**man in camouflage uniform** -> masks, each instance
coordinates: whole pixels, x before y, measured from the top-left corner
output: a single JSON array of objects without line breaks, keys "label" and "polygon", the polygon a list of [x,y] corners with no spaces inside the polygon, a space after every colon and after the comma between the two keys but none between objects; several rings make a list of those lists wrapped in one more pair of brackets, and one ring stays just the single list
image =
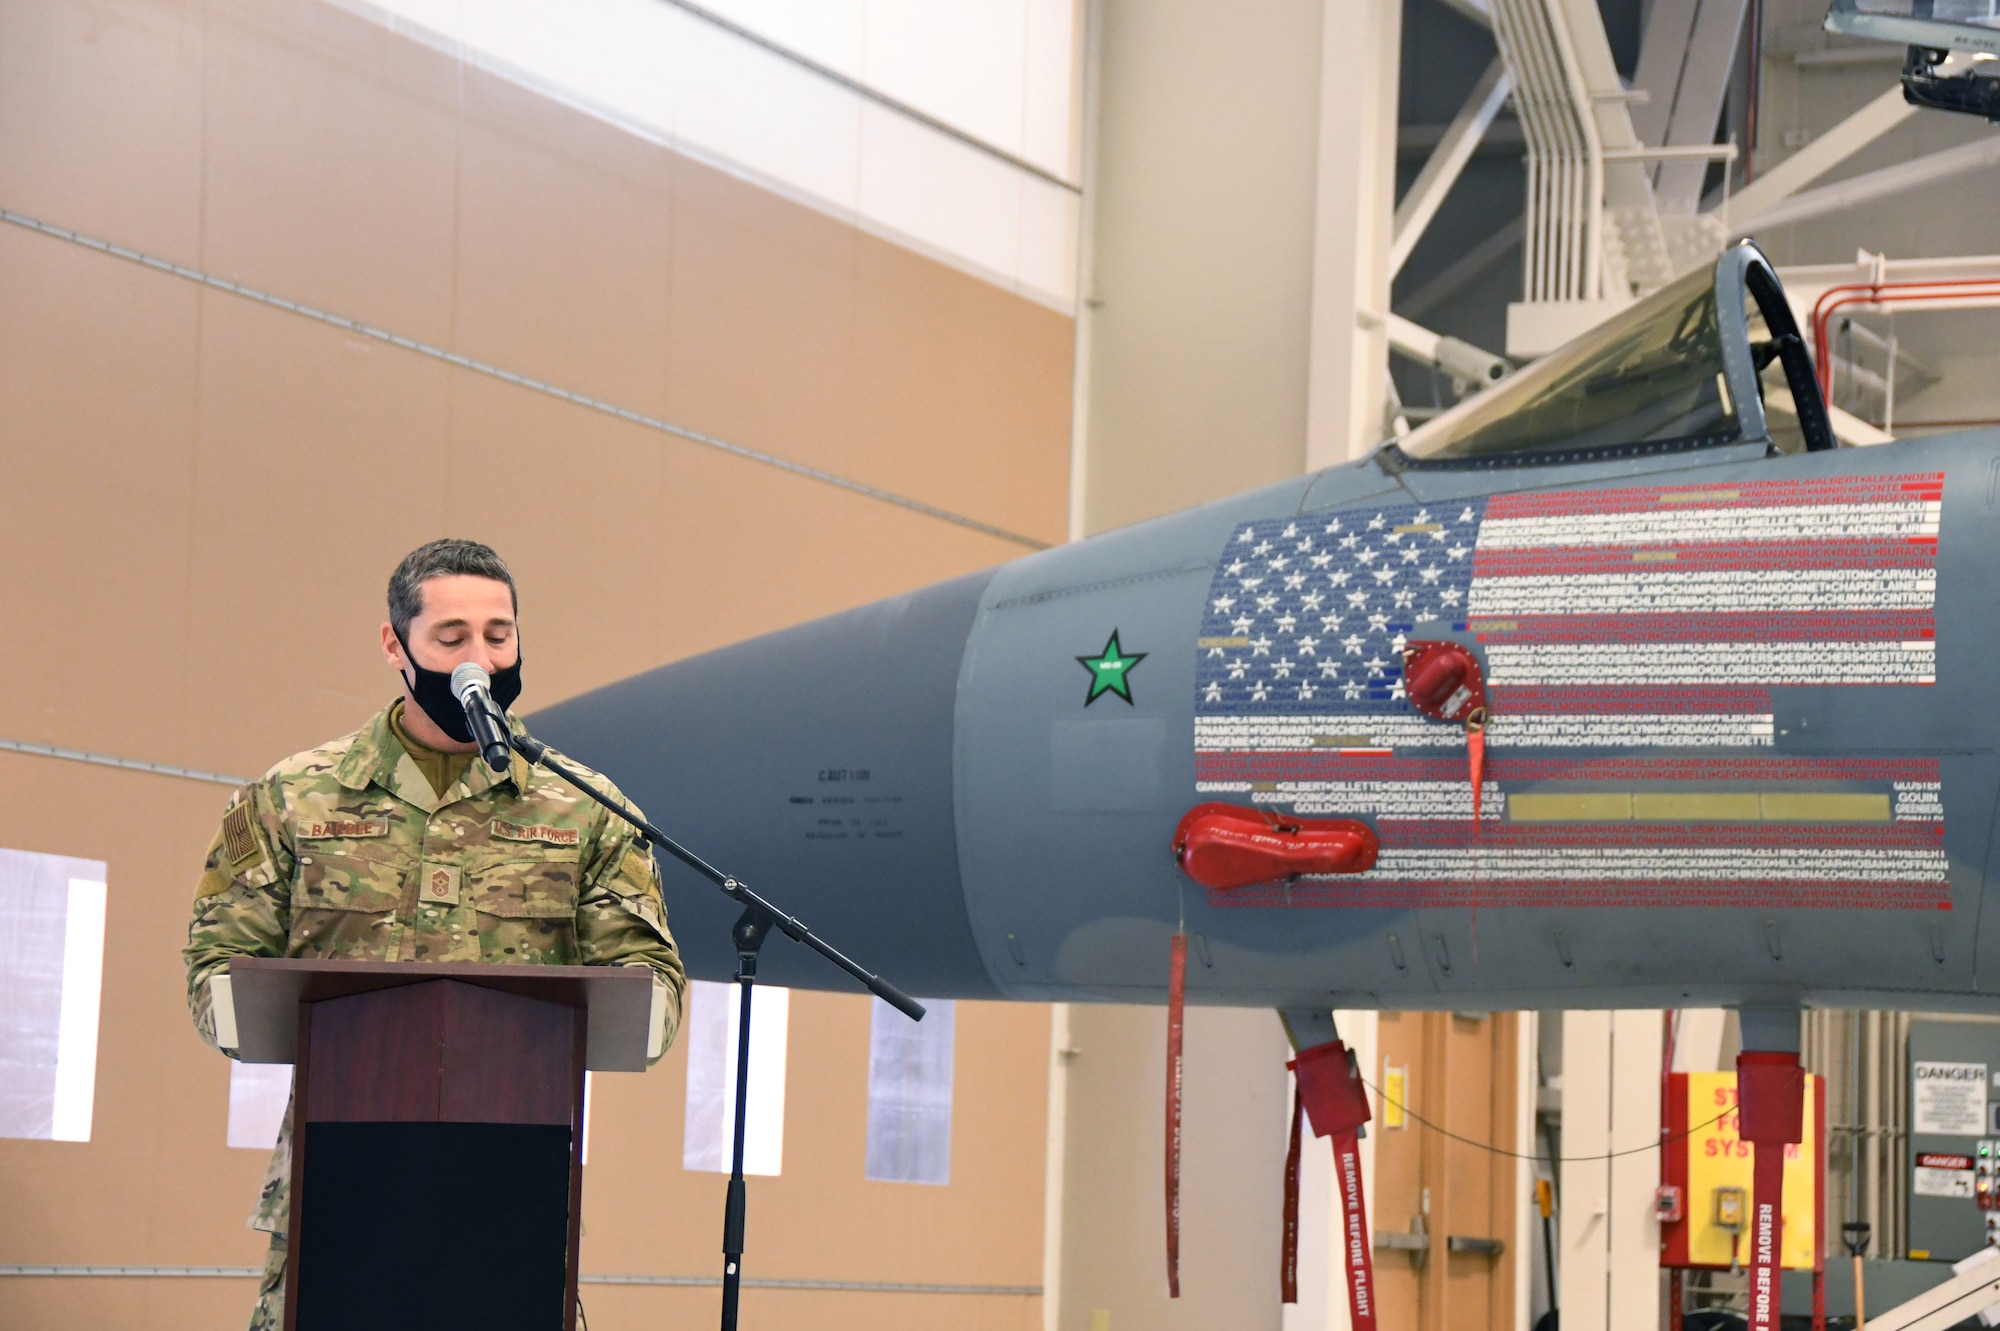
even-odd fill
[{"label": "man in camouflage uniform", "polygon": [[[655,862],[631,828],[559,779],[513,755],[510,769],[496,774],[481,761],[442,679],[460,662],[475,661],[493,677],[495,698],[504,707],[518,689],[519,648],[514,581],[497,554],[476,542],[445,540],[422,546],[403,561],[389,582],[390,621],[380,631],[385,659],[402,681],[403,696],[354,734],[285,760],[231,798],[199,879],[186,950],[189,1006],[203,1040],[216,1044],[208,981],[237,956],[521,964],[593,964],[647,966],[667,993],[668,1043],[679,1023],[685,980],[677,949],[668,931]],[[252,1331],[282,1327],[292,1128],[289,1108],[250,1226],[272,1235]],[[598,789],[618,795],[607,780],[585,771]]]}]

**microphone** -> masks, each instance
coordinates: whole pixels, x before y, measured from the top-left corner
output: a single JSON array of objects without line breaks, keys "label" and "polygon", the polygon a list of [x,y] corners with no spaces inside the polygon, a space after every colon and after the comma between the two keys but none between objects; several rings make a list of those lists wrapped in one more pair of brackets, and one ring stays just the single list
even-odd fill
[{"label": "microphone", "polygon": [[490,675],[474,662],[465,662],[454,668],[450,678],[450,690],[463,709],[472,735],[489,767],[497,772],[506,770],[510,760],[510,732],[499,708],[490,696]]}]

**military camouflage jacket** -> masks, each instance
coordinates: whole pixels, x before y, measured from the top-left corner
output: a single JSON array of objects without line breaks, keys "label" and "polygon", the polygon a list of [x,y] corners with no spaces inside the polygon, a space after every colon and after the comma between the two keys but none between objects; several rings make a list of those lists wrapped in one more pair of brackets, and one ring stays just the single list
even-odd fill
[{"label": "military camouflage jacket", "polygon": [[[669,993],[667,1039],[678,1026],[685,973],[667,926],[656,864],[630,828],[560,779],[515,755],[510,770],[497,774],[478,761],[441,797],[393,733],[387,708],[357,733],[285,760],[231,798],[199,882],[186,949],[189,1005],[201,1037],[215,1044],[208,980],[237,956],[524,964],[629,964],[649,966]],[[289,1171],[289,1115],[252,1226],[283,1232]],[[618,797],[609,781],[582,768],[598,789]]]}]

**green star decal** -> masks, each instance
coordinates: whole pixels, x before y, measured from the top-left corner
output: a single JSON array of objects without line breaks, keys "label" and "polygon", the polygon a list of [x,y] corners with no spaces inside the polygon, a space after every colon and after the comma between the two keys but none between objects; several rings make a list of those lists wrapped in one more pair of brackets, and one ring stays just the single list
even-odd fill
[{"label": "green star decal", "polygon": [[1148,653],[1125,654],[1122,650],[1118,632],[1114,629],[1102,652],[1097,656],[1079,656],[1075,659],[1091,674],[1091,683],[1085,702],[1086,707],[1104,693],[1111,692],[1124,699],[1130,705],[1134,704],[1129,682],[1130,672]]}]

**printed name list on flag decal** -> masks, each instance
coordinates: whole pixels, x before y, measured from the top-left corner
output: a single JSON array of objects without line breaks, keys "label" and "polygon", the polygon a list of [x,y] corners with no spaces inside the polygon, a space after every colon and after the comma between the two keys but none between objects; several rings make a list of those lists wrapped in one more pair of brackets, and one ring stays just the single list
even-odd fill
[{"label": "printed name list on flag decal", "polygon": [[[1929,474],[1567,491],[1349,510],[1247,523],[1233,531],[1217,564],[1197,645],[1196,792],[1306,816],[1359,816],[1375,821],[1383,854],[1368,874],[1211,894],[1214,904],[1262,906],[1729,905],[1948,908],[1941,780],[1936,759],[1775,757],[1771,687],[1934,684],[1936,567],[1943,475]],[[1461,727],[1440,725],[1411,709],[1400,668],[1407,642],[1453,635],[1479,643],[1493,706],[1477,839]],[[1660,753],[1642,762],[1618,756],[1632,746]],[[1534,783],[1534,793],[1507,798],[1501,786]]]}]

